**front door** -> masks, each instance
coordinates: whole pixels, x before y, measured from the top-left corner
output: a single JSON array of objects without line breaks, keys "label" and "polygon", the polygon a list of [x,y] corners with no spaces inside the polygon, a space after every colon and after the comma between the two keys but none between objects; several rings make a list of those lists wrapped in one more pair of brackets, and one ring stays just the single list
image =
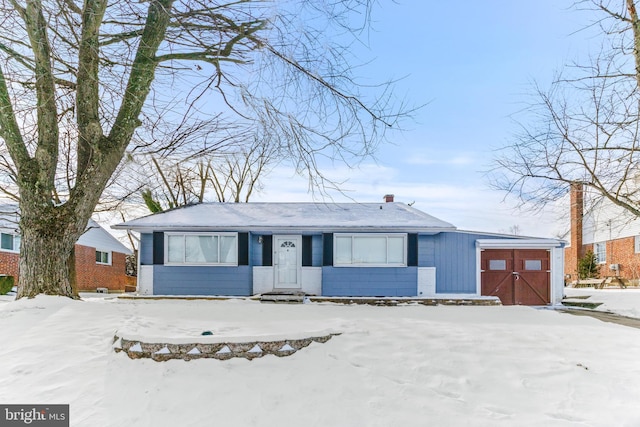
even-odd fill
[{"label": "front door", "polygon": [[482,252],[481,259],[481,295],[498,296],[504,305],[545,305],[550,303],[550,254],[548,250],[532,249],[487,249]]},{"label": "front door", "polygon": [[296,289],[301,287],[302,248],[302,236],[274,236],[273,244],[274,250],[274,272],[275,274],[274,287],[281,289]]}]

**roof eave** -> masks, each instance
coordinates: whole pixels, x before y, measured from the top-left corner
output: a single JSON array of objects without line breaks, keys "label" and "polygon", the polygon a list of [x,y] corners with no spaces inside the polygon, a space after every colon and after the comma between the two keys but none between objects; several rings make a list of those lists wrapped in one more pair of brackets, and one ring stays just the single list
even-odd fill
[{"label": "roof eave", "polygon": [[410,233],[436,234],[442,232],[447,232],[456,231],[456,227],[401,226],[310,226],[306,227],[276,226],[243,226],[239,227],[235,226],[209,226],[169,226],[165,225],[161,226],[142,226],[118,224],[111,227],[115,229],[135,231],[141,233],[164,232],[176,231],[197,232],[225,231],[252,232],[282,233],[287,234],[305,232],[314,232],[318,233],[329,232],[387,232]]}]

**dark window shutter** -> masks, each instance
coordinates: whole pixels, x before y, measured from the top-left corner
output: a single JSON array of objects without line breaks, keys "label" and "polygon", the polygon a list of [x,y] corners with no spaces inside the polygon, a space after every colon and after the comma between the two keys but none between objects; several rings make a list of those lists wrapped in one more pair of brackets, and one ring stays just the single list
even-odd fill
[{"label": "dark window shutter", "polygon": [[323,236],[323,266],[333,266],[333,233],[324,233]]},{"label": "dark window shutter", "polygon": [[164,232],[153,232],[153,265],[160,265],[164,264]]},{"label": "dark window shutter", "polygon": [[263,235],[262,238],[262,266],[272,266],[272,254],[273,250],[272,237],[271,235]]},{"label": "dark window shutter", "polygon": [[249,237],[248,233],[238,233],[238,265],[249,265]]},{"label": "dark window shutter", "polygon": [[302,235],[302,266],[308,266],[308,267],[312,266],[312,236],[306,236]]},{"label": "dark window shutter", "polygon": [[407,252],[407,266],[418,266],[418,234],[408,234],[407,245],[408,245]]}]

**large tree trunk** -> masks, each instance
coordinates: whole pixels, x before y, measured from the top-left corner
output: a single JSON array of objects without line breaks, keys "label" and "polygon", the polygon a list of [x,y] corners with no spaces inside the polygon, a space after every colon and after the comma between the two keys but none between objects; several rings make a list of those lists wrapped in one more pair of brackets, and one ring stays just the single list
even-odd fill
[{"label": "large tree trunk", "polygon": [[28,297],[33,297],[39,294],[60,295],[78,299],[77,287],[75,283],[75,272],[74,245],[84,229],[88,220],[82,220],[62,209],[54,207],[46,208],[35,215],[31,214],[35,207],[28,207],[21,203],[21,218],[20,225],[22,237],[20,250],[19,279],[17,298]]}]

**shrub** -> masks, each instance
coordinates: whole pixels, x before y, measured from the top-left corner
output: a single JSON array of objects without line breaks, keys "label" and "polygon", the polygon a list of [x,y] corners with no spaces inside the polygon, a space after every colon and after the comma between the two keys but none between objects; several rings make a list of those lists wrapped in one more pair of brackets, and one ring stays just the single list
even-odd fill
[{"label": "shrub", "polygon": [[584,256],[579,259],[578,266],[578,273],[579,279],[598,278],[600,269],[598,264],[596,261],[596,257],[593,251],[587,251]]},{"label": "shrub", "polygon": [[0,276],[0,295],[4,295],[10,291],[14,285],[14,277],[12,276]]}]

